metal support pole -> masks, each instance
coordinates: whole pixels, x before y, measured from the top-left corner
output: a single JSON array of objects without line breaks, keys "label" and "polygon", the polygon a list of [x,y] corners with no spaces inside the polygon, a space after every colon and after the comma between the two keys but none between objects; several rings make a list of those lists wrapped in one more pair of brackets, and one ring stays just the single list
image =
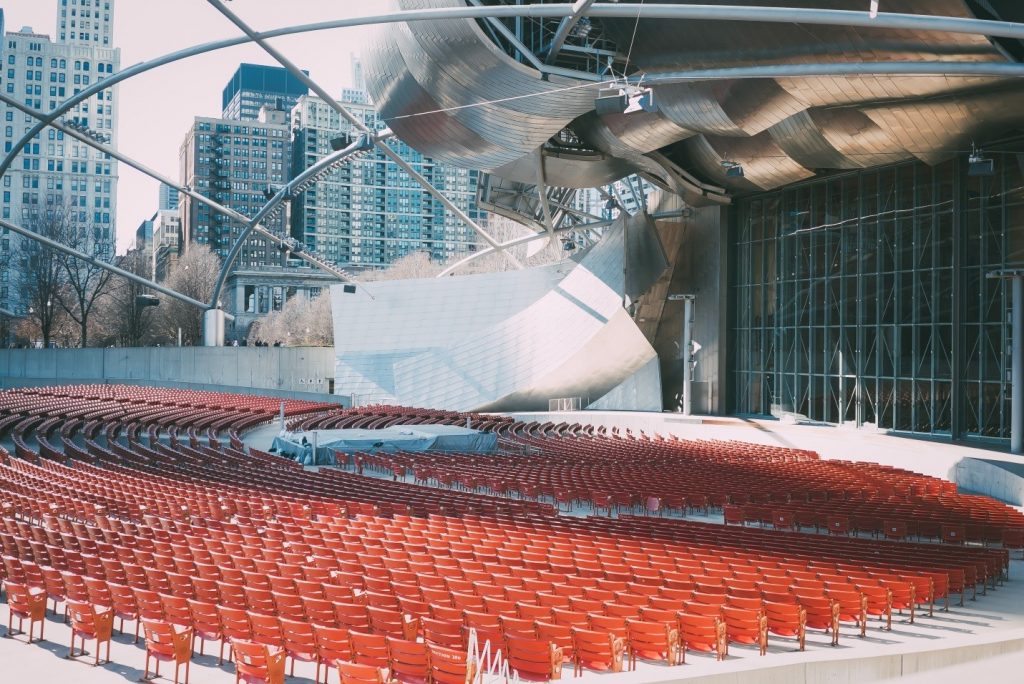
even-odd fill
[{"label": "metal support pole", "polygon": [[1011,338],[1012,342],[1011,365],[1011,420],[1010,449],[1011,453],[1018,454],[1024,453],[1024,393],[1024,345],[1024,276],[1017,275],[1011,279],[1012,287],[1012,323]]},{"label": "metal support pole", "polygon": [[679,355],[683,363],[683,380],[681,408],[682,415],[692,415],[692,382],[694,366],[694,359],[693,330],[695,295],[676,294],[667,296],[669,301],[684,301],[684,314],[682,334]]},{"label": "metal support pole", "polygon": [[681,352],[684,363],[683,368],[683,387],[682,410],[683,415],[690,416],[692,412],[693,347],[692,342],[694,302],[695,296],[686,294],[683,298],[684,304],[684,314],[682,348]]},{"label": "metal support pole", "polygon": [[225,312],[220,309],[209,309],[204,312],[203,321],[203,346],[223,346],[225,339]]},{"label": "metal support pole", "polygon": [[[1016,454],[1024,453],[1024,269],[1011,268],[988,272],[985,278],[1009,280],[1011,289],[1010,350],[1011,409],[1010,414],[1010,452]],[[1005,340],[1002,352],[1005,354]]]},{"label": "metal support pole", "polygon": [[280,417],[280,429],[282,433],[286,431],[285,410],[285,402],[283,399],[280,403],[279,415]]},{"label": "metal support pole", "polygon": [[120,268],[94,255],[79,251],[52,239],[6,220],[0,219],[0,227],[10,230],[24,237],[40,243],[46,247],[69,255],[97,267],[108,271],[173,298],[201,309],[207,309],[207,304],[199,301],[128,271]]}]

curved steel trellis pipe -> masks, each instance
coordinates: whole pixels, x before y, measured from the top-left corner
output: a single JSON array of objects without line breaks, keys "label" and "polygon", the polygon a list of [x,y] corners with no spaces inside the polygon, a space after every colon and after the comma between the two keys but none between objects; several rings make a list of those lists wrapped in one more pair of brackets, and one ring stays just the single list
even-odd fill
[{"label": "curved steel trellis pipe", "polygon": [[[49,248],[62,252],[84,261],[94,266],[101,268],[173,298],[204,310],[209,308],[206,304],[176,291],[158,284],[138,275],[120,268],[95,256],[79,251],[6,220],[0,218],[0,227],[7,229],[38,242]],[[225,318],[233,319],[234,317],[224,311]]]},{"label": "curved steel trellis pipe", "polygon": [[587,9],[594,4],[594,0],[577,0],[573,5],[573,13],[569,16],[563,18],[558,27],[545,56],[545,64],[552,64],[559,53],[570,33],[573,29],[583,17]]},{"label": "curved steel trellis pipe", "polygon": [[[460,260],[448,266],[434,277],[439,278],[445,276],[450,275],[463,266],[484,256],[496,253],[498,250],[492,247],[487,248],[472,253]],[[570,228],[555,229],[551,232],[542,232],[524,236],[510,240],[501,244],[501,249],[506,249],[526,244],[542,239],[551,239],[554,234],[571,230]]]},{"label": "curved steel trellis pipe", "polygon": [[[473,18],[490,16],[513,17],[521,16],[557,18],[571,13],[571,5],[557,5],[471,8],[442,8],[422,10],[410,10],[378,15],[304,24],[261,32],[257,35],[263,39],[335,29],[390,23],[398,23],[444,19]],[[22,136],[0,163],[0,176],[4,175],[26,144],[45,127],[88,98],[127,79],[173,62],[226,48],[253,42],[253,38],[245,35],[233,38],[204,43],[177,51],[131,66],[95,83],[69,98],[48,113],[34,126]]]},{"label": "curved steel trellis pipe", "polygon": [[1009,38],[1024,39],[1024,23],[970,18],[883,12],[874,17],[867,11],[780,7],[752,5],[675,5],[652,3],[641,6],[602,3],[594,5],[584,12],[585,16],[600,18],[679,19],[717,21],[809,24],[970,34]]},{"label": "curved steel trellis pipe", "polygon": [[978,76],[1013,77],[1024,77],[1024,64],[1001,62],[965,62],[911,61],[907,62],[858,62],[834,63],[780,64],[702,69],[648,74],[643,79],[644,85],[653,85],[712,80],[810,77],[823,76],[865,76],[884,75],[973,77]]},{"label": "curved steel trellis pipe", "polygon": [[[219,0],[206,0],[210,4],[284,67],[298,80],[308,87],[350,124],[363,134],[373,136],[373,131],[360,120],[349,112],[343,105],[283,54],[272,46],[236,14],[230,10]],[[514,255],[505,251],[497,240],[471,218],[445,195],[436,188],[421,174],[388,145],[380,140],[374,139],[373,143],[376,148],[400,168],[463,223],[471,228],[489,245],[500,252],[517,268],[524,268]]]},{"label": "curved steel trellis pipe", "polygon": [[[181,185],[156,171],[111,147],[83,133],[60,122],[54,121],[48,125],[122,162],[159,182],[178,189],[181,193],[209,207],[215,211],[231,218],[243,224],[250,224],[250,219],[242,214],[211,199],[186,186]],[[303,250],[298,256],[309,263],[343,280],[349,279],[344,272],[332,265]],[[38,118],[44,114],[0,93],[0,101],[23,112]],[[277,245],[288,245],[283,239],[260,225],[252,225],[253,231]],[[216,301],[209,308],[217,308]]]}]

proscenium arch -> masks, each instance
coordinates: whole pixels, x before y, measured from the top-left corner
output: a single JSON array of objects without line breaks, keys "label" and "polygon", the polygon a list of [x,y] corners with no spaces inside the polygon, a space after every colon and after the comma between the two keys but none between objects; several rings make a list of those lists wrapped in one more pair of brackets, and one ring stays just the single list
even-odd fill
[{"label": "proscenium arch", "polygon": [[[96,94],[124,80],[172,62],[229,47],[276,37],[325,30],[378,24],[447,19],[499,17],[578,18],[586,15],[599,18],[677,19],[822,24],[976,34],[997,37],[1024,39],[1024,24],[1003,21],[891,13],[883,13],[871,18],[868,12],[740,6],[680,6],[653,3],[639,6],[604,3],[586,7],[587,3],[575,2],[570,4],[464,7],[414,10],[293,26],[197,45],[131,66],[98,82],[66,100],[48,114],[31,113],[39,120],[0,161],[0,176],[5,175],[16,158],[33,138],[72,108]],[[718,69],[690,72],[678,72],[647,79],[648,83],[729,78],[768,78],[780,76],[864,74],[868,64],[828,64],[824,65],[803,65],[803,73],[794,65],[773,65],[748,69]],[[999,63],[967,64],[962,63],[870,64],[878,74],[1024,76],[1022,65]],[[504,246],[493,242],[491,251],[502,250]],[[89,138],[82,138],[83,142],[99,149]],[[233,218],[247,222],[246,218],[228,214]],[[172,182],[167,185],[185,189]]]}]

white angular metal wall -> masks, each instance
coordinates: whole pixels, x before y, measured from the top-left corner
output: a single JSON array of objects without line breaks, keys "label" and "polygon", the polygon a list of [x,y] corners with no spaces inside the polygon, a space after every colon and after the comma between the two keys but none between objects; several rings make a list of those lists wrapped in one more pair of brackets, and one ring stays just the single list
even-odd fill
[{"label": "white angular metal wall", "polygon": [[578,258],[549,266],[513,271],[455,277],[374,283],[347,293],[344,285],[332,288],[336,353],[336,393],[351,394],[358,403],[388,403],[455,410],[547,410],[550,398],[581,397],[583,406],[594,404],[606,409],[661,410],[661,390],[656,353],[623,306],[627,272],[623,260],[625,229],[620,225],[609,229],[601,241]]}]

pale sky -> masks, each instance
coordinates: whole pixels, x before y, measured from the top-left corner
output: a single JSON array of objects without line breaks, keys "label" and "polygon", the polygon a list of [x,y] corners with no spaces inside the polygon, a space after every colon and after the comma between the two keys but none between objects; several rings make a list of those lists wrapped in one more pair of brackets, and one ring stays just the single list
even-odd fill
[{"label": "pale sky", "polygon": [[[220,116],[222,90],[240,62],[276,65],[274,60],[254,44],[247,44],[176,62],[127,80],[119,85],[119,150],[177,181],[179,147],[195,116]],[[115,0],[114,46],[121,49],[121,69],[190,46],[240,35],[238,30],[205,0]],[[275,39],[272,44],[333,94],[351,84],[350,52],[358,54],[369,28],[350,28]],[[384,12],[386,3],[381,0],[236,0],[227,6],[257,30]],[[119,254],[133,244],[137,226],[157,209],[159,183],[122,164],[119,169],[117,225]],[[57,0],[0,0],[7,31],[17,31],[26,26],[55,38]]]}]

